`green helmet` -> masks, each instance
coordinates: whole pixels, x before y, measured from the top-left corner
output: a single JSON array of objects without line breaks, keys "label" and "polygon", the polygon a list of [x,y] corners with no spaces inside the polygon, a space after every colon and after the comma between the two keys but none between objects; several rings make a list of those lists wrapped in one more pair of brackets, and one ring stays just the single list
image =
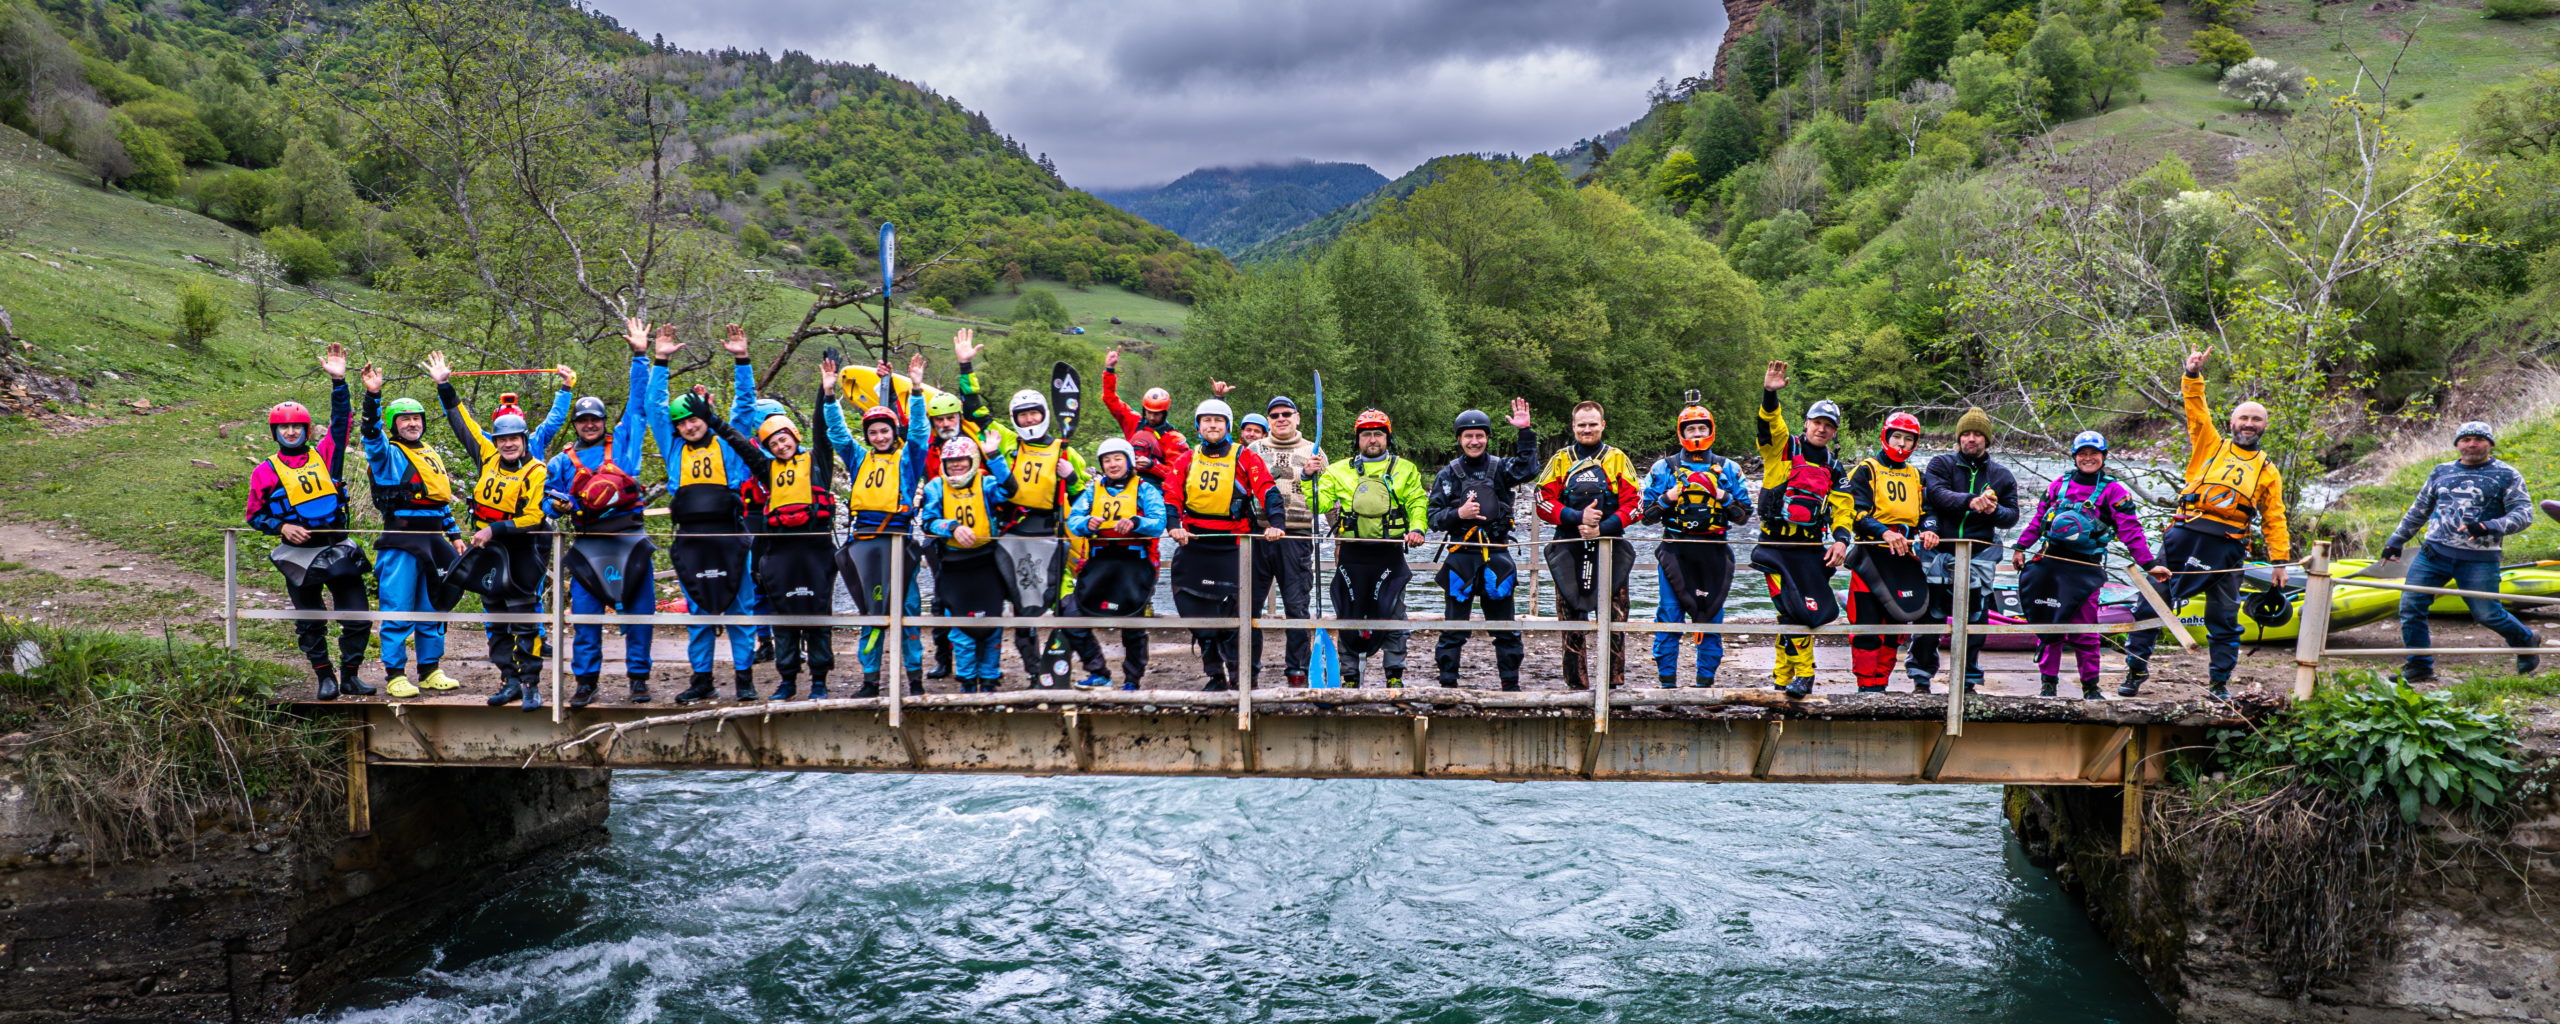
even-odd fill
[{"label": "green helmet", "polygon": [[929,419],[949,415],[962,414],[963,406],[959,398],[947,393],[940,393],[928,397],[926,404],[926,412]]},{"label": "green helmet", "polygon": [[399,416],[413,414],[424,416],[425,409],[422,403],[413,398],[403,397],[391,400],[385,408],[386,416],[395,419]]},{"label": "green helmet", "polygon": [[669,412],[670,422],[679,422],[692,418],[707,418],[707,403],[696,395],[686,393],[678,396],[671,404]]}]

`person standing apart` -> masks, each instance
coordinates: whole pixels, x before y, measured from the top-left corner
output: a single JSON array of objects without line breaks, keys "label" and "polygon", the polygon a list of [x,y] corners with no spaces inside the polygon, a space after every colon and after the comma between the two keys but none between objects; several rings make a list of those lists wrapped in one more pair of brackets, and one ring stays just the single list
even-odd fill
[{"label": "person standing apart", "polygon": [[[2457,428],[2455,442],[2459,458],[2435,466],[2381,551],[2383,561],[2400,560],[2405,544],[2424,535],[2419,551],[2407,570],[2404,582],[2412,586],[2445,587],[2491,593],[2499,591],[2503,538],[2529,528],[2535,506],[2520,472],[2494,456],[2495,433],[2487,423],[2473,420]],[[2465,597],[2464,602],[2474,621],[2500,635],[2511,648],[2536,648],[2539,640],[2500,600]],[[2404,648],[2431,647],[2428,617],[2434,594],[2403,593],[2398,609]],[[2432,656],[2417,653],[2407,657],[2401,678],[2411,684],[2435,679]],[[2529,674],[2538,670],[2538,655],[2518,654],[2516,673]]]}]

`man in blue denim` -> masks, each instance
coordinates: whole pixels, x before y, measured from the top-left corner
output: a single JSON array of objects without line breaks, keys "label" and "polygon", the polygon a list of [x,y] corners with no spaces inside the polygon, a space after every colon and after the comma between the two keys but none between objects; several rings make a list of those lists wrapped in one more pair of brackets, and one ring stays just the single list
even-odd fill
[{"label": "man in blue denim", "polygon": [[[2421,548],[2408,566],[2405,582],[2411,585],[2497,592],[2503,537],[2526,530],[2535,508],[2519,471],[2492,456],[2496,438],[2489,424],[2473,420],[2458,427],[2455,444],[2461,458],[2435,467],[2380,553],[2385,562],[2400,559],[2404,543],[2425,529]],[[2538,643],[2533,633],[2500,601],[2481,598],[2464,599],[2474,620],[2502,636],[2512,648],[2533,649]],[[2428,613],[2435,595],[2405,592],[2399,607],[2404,648],[2429,648]],[[2434,679],[2433,658],[2421,654],[2408,656],[2402,679],[2414,683]],[[2539,668],[2536,654],[2519,654],[2516,672],[2529,674]]]}]

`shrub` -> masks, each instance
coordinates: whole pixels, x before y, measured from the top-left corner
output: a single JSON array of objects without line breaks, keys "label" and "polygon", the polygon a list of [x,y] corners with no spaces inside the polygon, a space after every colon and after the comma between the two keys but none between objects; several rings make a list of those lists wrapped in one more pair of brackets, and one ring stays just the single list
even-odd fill
[{"label": "shrub", "polygon": [[2511,755],[2517,727],[2504,713],[2461,706],[2455,695],[2440,691],[2422,691],[2360,672],[2342,685],[2331,685],[2263,727],[2225,741],[2238,773],[2291,768],[2313,782],[2358,798],[2382,797],[2395,800],[2404,820],[2415,820],[2421,807],[2492,807],[2504,797],[2518,765]]},{"label": "shrub", "polygon": [[2484,16],[2493,19],[2524,19],[2551,15],[2560,12],[2560,0],[2486,0],[2484,7]]},{"label": "shrub", "polygon": [[2248,102],[2253,109],[2264,109],[2271,105],[2288,105],[2302,98],[2306,88],[2306,74],[2301,67],[2283,65],[2266,57],[2253,57],[2230,68],[2221,78],[2219,88],[2222,95]]},{"label": "shrub", "polygon": [[1045,289],[1033,287],[1024,289],[1011,314],[1010,323],[1037,326],[1054,331],[1063,331],[1073,324],[1069,313],[1054,294]]},{"label": "shrub", "polygon": [[2227,74],[2230,68],[2256,56],[2254,49],[2247,39],[2228,27],[2218,25],[2209,25],[2192,34],[2187,47],[2200,61],[2214,66],[2217,76]]},{"label": "shrub", "polygon": [[226,314],[224,306],[207,285],[200,281],[187,283],[179,292],[178,331],[180,340],[192,346],[200,346],[218,332]]},{"label": "shrub", "polygon": [[339,275],[343,271],[334,253],[323,240],[299,228],[287,225],[270,229],[262,237],[269,252],[283,268],[287,280],[296,284],[305,284]]}]

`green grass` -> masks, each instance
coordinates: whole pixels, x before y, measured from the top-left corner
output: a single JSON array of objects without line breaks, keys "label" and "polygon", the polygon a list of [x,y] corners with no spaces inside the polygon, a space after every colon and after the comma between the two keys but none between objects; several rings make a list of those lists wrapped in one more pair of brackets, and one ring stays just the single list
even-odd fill
[{"label": "green grass", "polygon": [[[1081,291],[1057,280],[1033,279],[1025,282],[1024,288],[1044,288],[1055,294],[1078,326],[1083,326],[1089,334],[1105,338],[1124,338],[1157,343],[1179,334],[1191,307],[1145,296],[1113,286],[1097,284]],[[1007,321],[1020,297],[1008,289],[972,298],[958,305],[961,314],[988,320]],[[1108,323],[1113,316],[1125,321],[1120,326]]]},{"label": "green grass", "polygon": [[[2443,458],[2403,467],[2382,483],[2352,489],[2319,518],[2321,533],[2342,542],[2341,556],[2371,556],[2389,536],[2435,464],[2456,457],[2449,449]],[[2560,417],[2546,416],[2503,430],[2495,454],[2519,471],[2538,498],[2554,496],[2554,481],[2560,481]],[[2506,539],[2504,550],[2506,563],[2560,557],[2560,524],[2537,512],[2529,529]]]},{"label": "green grass", "polygon": [[[2370,12],[2365,4],[2324,4],[2311,0],[2260,0],[2251,19],[2236,28],[2260,55],[2304,67],[2314,78],[2343,86],[2355,80],[2357,54],[2376,71],[2389,67],[2400,34],[2416,24],[2419,38],[2404,60],[2391,89],[2399,130],[2412,140],[2429,145],[2453,140],[2478,95],[2526,70],[2560,60],[2552,22],[2484,20],[2475,4],[2424,2],[2404,11]],[[2139,100],[2061,129],[2066,138],[2116,138],[2145,151],[2175,148],[2207,183],[2229,180],[2237,169],[2228,155],[2240,147],[2270,144],[2282,118],[2251,112],[2245,103],[2221,97],[2210,64],[2159,65],[2144,75]],[[2164,23],[2163,61],[2190,61],[2186,41],[2201,25],[2184,6],[2174,6]]]}]

